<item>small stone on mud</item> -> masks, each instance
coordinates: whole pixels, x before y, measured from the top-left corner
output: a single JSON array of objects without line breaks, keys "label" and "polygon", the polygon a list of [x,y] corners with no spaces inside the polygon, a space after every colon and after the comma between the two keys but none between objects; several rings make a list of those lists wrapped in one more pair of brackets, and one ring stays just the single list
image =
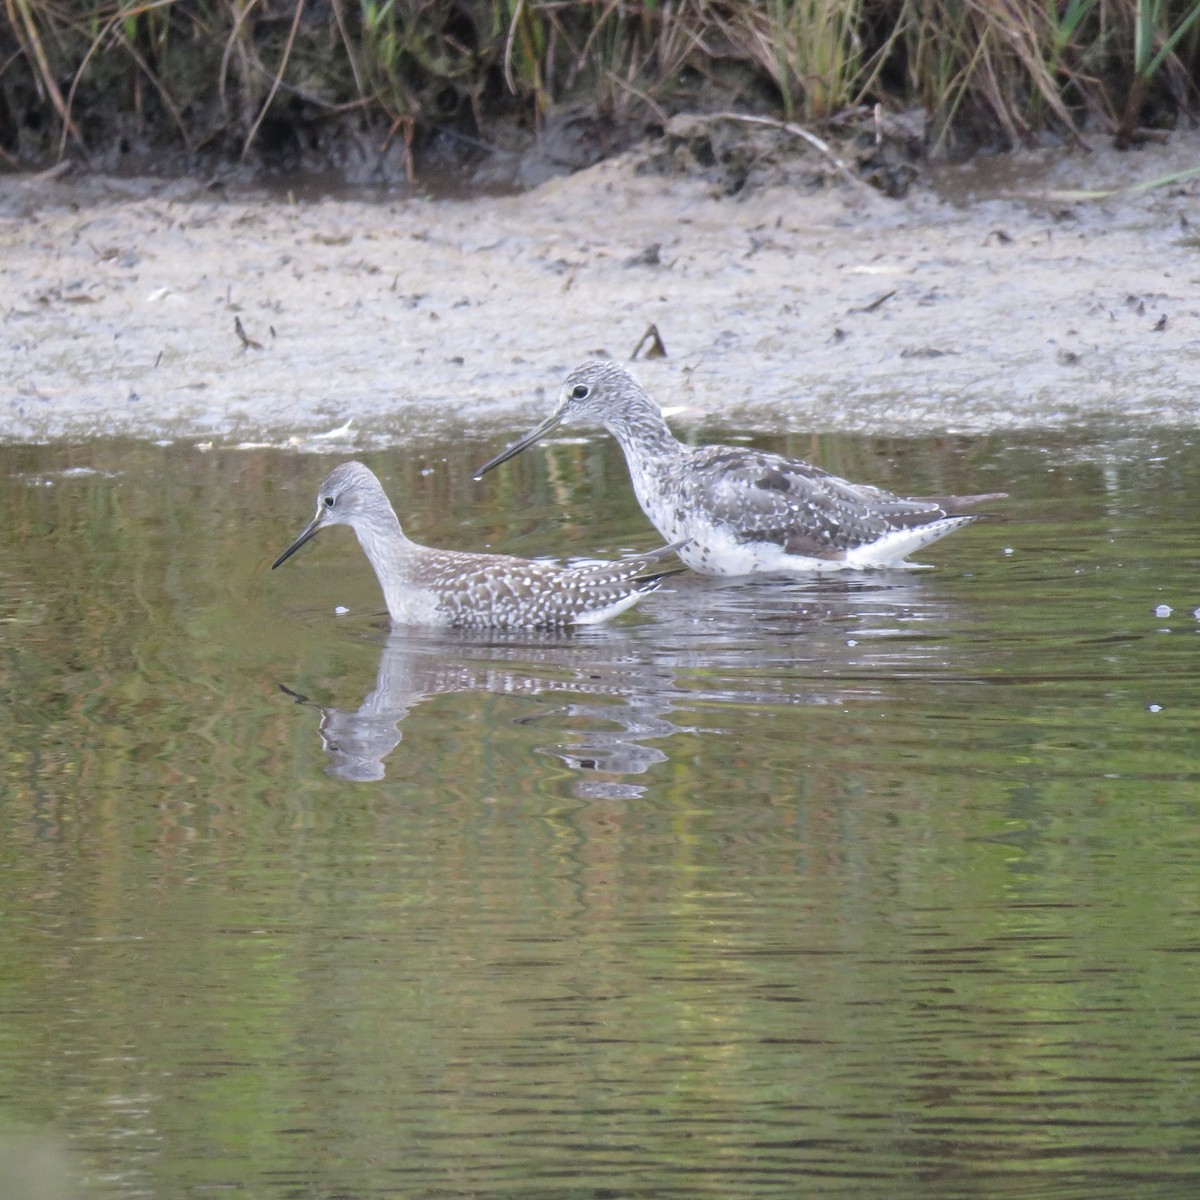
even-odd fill
[{"label": "small stone on mud", "polygon": [[627,258],[623,265],[628,268],[641,265],[654,266],[661,265],[661,243],[656,242],[647,246],[641,251]]}]

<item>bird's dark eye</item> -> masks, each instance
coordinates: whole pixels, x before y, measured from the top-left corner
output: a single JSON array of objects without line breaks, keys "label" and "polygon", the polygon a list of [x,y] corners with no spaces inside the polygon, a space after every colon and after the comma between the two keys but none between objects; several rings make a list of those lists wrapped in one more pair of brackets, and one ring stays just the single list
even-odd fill
[{"label": "bird's dark eye", "polygon": [[573,399],[580,400],[587,398],[590,392],[590,388],[584,384],[576,384],[571,393]]},{"label": "bird's dark eye", "polygon": [[333,495],[327,495],[322,498],[323,503],[326,508],[330,508],[334,507],[335,499]]}]

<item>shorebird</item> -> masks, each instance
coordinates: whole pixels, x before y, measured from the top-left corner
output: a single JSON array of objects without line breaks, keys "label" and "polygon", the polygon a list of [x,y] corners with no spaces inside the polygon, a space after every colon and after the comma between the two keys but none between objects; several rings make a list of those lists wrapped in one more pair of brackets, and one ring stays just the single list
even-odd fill
[{"label": "shorebird", "polygon": [[906,499],[873,486],[847,481],[806,462],[748,448],[717,445],[690,448],[672,435],[658,407],[627,369],[614,362],[587,361],[566,376],[555,410],[533,430],[476,471],[475,479],[524,450],[564,422],[586,419],[599,423],[615,437],[625,455],[636,496],[646,516],[668,542],[679,543],[678,557],[695,571],[708,575],[739,576],[757,573],[794,573],[902,565],[906,556],[978,518],[958,511],[1005,493]]},{"label": "shorebird", "polygon": [[649,570],[678,549],[670,546],[618,561],[566,567],[511,556],[433,549],[408,539],[376,475],[364,465],[352,460],[335,468],[319,487],[315,518],[272,565],[275,570],[325,526],[343,524],[352,527],[381,584],[390,618],[396,624],[496,628],[537,628],[600,623],[627,609],[681,568]]}]

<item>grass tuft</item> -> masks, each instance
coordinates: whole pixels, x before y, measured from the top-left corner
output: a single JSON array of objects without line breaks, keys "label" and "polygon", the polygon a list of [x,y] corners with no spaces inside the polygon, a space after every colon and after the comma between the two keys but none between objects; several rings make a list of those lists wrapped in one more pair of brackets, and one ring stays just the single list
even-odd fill
[{"label": "grass tuft", "polygon": [[235,159],[350,122],[380,146],[402,136],[404,146],[444,128],[478,139],[498,117],[523,116],[534,124],[566,106],[590,106],[602,115],[646,114],[659,121],[683,107],[732,108],[789,122],[822,122],[866,105],[925,109],[933,146],[1030,143],[1049,135],[1074,141],[1105,133],[1125,147],[1196,114],[1200,72],[1200,0],[4,0],[0,12],[0,155],[12,162],[98,151],[105,138],[141,139],[191,156],[206,148]]}]

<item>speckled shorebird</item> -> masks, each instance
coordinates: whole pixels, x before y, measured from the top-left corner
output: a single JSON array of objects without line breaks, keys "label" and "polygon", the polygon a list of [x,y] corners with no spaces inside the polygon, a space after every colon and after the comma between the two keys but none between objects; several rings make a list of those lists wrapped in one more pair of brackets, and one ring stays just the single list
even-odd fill
[{"label": "speckled shorebird", "polygon": [[681,567],[650,572],[649,568],[676,551],[670,546],[620,561],[591,564],[570,568],[511,556],[432,549],[408,539],[376,475],[362,463],[351,461],[336,467],[320,485],[315,518],[273,564],[275,570],[325,526],[343,524],[352,527],[381,584],[390,618],[397,624],[498,628],[531,628],[600,623],[626,610]]},{"label": "speckled shorebird", "polygon": [[873,486],[849,482],[808,463],[744,447],[683,445],[672,435],[657,405],[624,367],[612,362],[588,361],[570,373],[561,388],[557,407],[543,422],[476,472],[476,479],[534,443],[562,423],[585,418],[601,424],[616,438],[626,457],[637,499],[650,521],[669,542],[680,543],[679,558],[694,570],[710,575],[735,576],[757,573],[792,573],[900,565],[905,556],[979,518],[957,511],[986,500],[1004,498],[1004,492],[960,497],[903,498]]}]

